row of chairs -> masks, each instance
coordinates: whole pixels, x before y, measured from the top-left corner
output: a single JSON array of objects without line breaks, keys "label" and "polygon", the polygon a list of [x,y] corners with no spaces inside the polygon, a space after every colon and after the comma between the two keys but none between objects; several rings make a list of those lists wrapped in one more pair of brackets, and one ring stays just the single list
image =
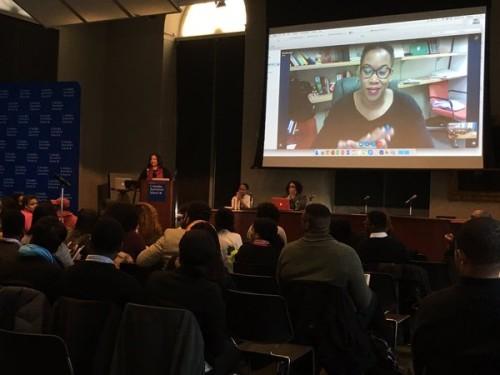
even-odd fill
[{"label": "row of chairs", "polygon": [[[203,339],[196,318],[187,310],[132,304],[127,304],[122,313],[120,309],[112,303],[61,298],[55,303],[51,312],[51,323],[47,333],[26,332],[26,325],[8,325],[0,326],[0,366],[2,373],[11,374],[31,375],[36,372],[50,374],[102,375],[107,374],[203,374],[205,369]],[[1,296],[11,289],[29,289],[17,287],[2,287],[0,291],[0,315],[5,315],[5,308]],[[12,319],[0,319],[0,322],[12,321]],[[11,309],[11,315],[19,312]],[[32,289],[27,292],[41,293]]]}]

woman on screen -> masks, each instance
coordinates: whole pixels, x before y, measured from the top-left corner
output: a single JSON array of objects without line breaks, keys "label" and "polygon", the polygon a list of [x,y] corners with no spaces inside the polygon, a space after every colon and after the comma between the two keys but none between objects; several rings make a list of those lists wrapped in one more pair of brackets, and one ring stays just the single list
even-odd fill
[{"label": "woman on screen", "polygon": [[360,86],[355,92],[346,95],[333,104],[321,130],[318,135],[313,146],[315,148],[432,148],[432,141],[427,131],[421,109],[412,97],[398,90],[388,88],[393,73],[394,53],[393,49],[389,44],[379,43],[365,46],[361,55],[359,76]]},{"label": "woman on screen", "polygon": [[155,153],[151,153],[149,156],[148,163],[145,169],[141,173],[139,180],[150,180],[154,178],[171,178],[171,174],[167,169],[163,167],[159,154]]},{"label": "woman on screen", "polygon": [[301,182],[294,180],[290,180],[287,184],[286,188],[287,196],[290,202],[290,210],[304,210],[306,206],[307,202],[307,197],[304,195],[302,195],[303,188]]}]

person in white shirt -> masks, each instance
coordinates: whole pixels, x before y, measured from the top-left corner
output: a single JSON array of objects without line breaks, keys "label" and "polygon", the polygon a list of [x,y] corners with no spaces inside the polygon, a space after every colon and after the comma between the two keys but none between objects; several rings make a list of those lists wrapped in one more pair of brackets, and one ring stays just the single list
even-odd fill
[{"label": "person in white shirt", "polygon": [[220,247],[223,261],[227,268],[227,258],[234,250],[238,250],[242,245],[242,239],[240,234],[235,232],[234,225],[234,213],[230,210],[226,208],[222,208],[217,211],[215,218],[215,227],[217,231],[220,244]]},{"label": "person in white shirt", "polygon": [[240,183],[239,188],[235,195],[231,201],[231,208],[237,210],[244,209],[248,209],[252,208],[253,204],[253,197],[249,190],[249,185],[246,183]]}]

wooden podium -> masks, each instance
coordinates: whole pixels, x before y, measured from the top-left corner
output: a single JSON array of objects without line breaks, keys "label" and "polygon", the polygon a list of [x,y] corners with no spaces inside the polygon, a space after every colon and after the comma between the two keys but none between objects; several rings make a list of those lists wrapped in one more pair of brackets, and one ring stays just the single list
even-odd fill
[{"label": "wooden podium", "polygon": [[144,180],[140,181],[140,201],[148,203],[155,207],[158,213],[160,223],[163,229],[170,228],[174,224],[173,215],[173,204],[174,182],[167,178],[158,178],[160,179]]}]

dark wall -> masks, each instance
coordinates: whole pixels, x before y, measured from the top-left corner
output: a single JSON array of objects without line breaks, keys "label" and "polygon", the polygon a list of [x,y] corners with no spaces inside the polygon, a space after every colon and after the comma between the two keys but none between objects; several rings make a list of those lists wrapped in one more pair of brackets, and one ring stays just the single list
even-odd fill
[{"label": "dark wall", "polygon": [[177,43],[177,151],[176,156],[178,203],[183,203],[193,200],[209,201],[215,207],[227,205],[239,183],[241,158],[241,131],[243,96],[244,36],[233,36],[229,37],[182,40]]},{"label": "dark wall", "polygon": [[17,19],[0,14],[0,81],[57,81],[57,75],[58,43],[59,35],[58,30],[52,29],[48,29],[30,22]]}]

